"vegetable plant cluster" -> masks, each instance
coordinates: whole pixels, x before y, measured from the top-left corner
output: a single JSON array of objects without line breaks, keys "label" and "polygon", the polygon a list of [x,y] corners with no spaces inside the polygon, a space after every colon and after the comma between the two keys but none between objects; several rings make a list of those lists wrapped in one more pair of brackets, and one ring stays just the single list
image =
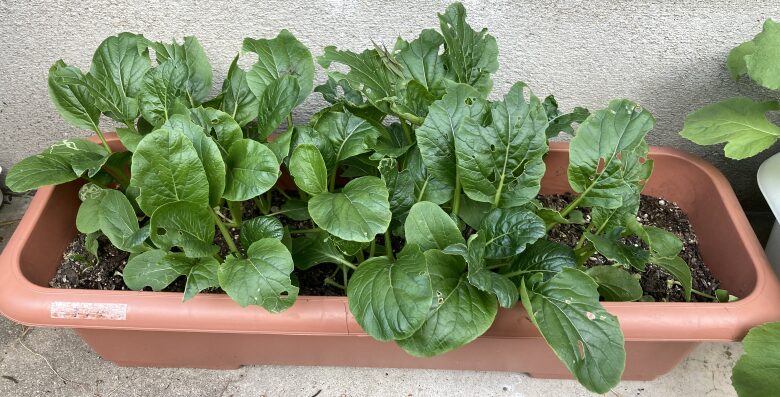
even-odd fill
[{"label": "vegetable plant cluster", "polygon": [[[559,358],[588,390],[604,393],[619,382],[625,363],[624,339],[617,319],[604,310],[599,300],[630,301],[643,297],[638,281],[627,269],[655,264],[669,271],[691,296],[691,273],[679,254],[683,244],[671,233],[636,222],[640,193],[653,168],[645,138],[655,123],[650,112],[630,100],[615,100],[594,113],[582,108],[563,114],[552,96],[541,99],[520,81],[499,100],[488,99],[498,67],[496,38],[467,24],[464,6],[455,2],[439,15],[440,30],[426,29],[410,42],[399,37],[391,48],[376,43],[360,53],[327,46],[316,62],[327,71],[328,81],[314,88],[315,61],[310,51],[285,29],[272,39],[245,39],[216,97],[212,97],[212,69],[196,37],[163,44],[129,32],[107,38],[97,49],[87,72],[58,60],[49,71],[49,95],[68,123],[95,132],[101,143],[70,138],[16,164],[7,177],[7,185],[16,192],[83,179],[76,225],[96,256],[100,234],[131,255],[122,275],[128,288],[162,290],[182,275],[186,277],[185,301],[206,289],[220,288],[241,306],[256,305],[275,313],[293,306],[300,289],[291,273],[328,262],[340,270],[322,282],[345,288],[352,314],[367,333],[380,341],[393,341],[414,356],[435,356],[469,343],[489,329],[500,307],[511,308],[520,303]],[[572,135],[568,179],[577,198],[561,211],[543,207],[537,199],[550,139],[562,132]],[[547,232],[558,224],[584,223],[585,231],[574,249],[547,239]],[[329,103],[304,124],[294,124],[291,114],[314,90]],[[124,126],[115,130],[127,151],[112,151],[98,125],[103,115]],[[586,269],[583,263],[597,251],[613,264]],[[244,220],[241,209],[249,200],[263,215]],[[239,56],[255,52],[258,61],[246,70],[239,67]],[[231,251],[223,258],[214,242],[218,232]],[[283,195],[285,203],[272,212],[272,196]],[[627,236],[639,236],[643,247],[624,243]]]},{"label": "vegetable plant cluster", "polygon": [[[681,135],[695,143],[706,145],[725,143],[724,152],[727,158],[742,159],[754,156],[772,146],[780,136],[780,127],[767,117],[771,112],[780,110],[780,100],[755,101],[746,97],[734,97],[705,107],[690,114],[686,118]],[[733,371],[732,384],[740,397],[774,395],[780,387],[780,380],[775,369],[780,361],[780,322],[765,324],[751,329],[744,339],[745,355],[739,359]],[[743,43],[730,51],[727,60],[727,66],[735,80],[746,74],[749,79],[772,92],[772,96],[777,98],[780,88],[780,23],[769,19],[764,22],[762,31],[751,40]]]}]

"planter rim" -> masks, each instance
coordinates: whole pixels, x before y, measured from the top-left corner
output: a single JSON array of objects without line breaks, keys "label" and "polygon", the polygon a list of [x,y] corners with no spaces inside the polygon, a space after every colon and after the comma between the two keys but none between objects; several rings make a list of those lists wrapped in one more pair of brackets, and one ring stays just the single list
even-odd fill
[{"label": "planter rim", "polygon": [[[43,210],[54,193],[55,186],[46,186],[38,190],[0,258],[0,313],[16,322],[33,326],[161,331],[310,335],[366,335],[350,314],[346,297],[321,297],[299,296],[294,306],[281,314],[271,314],[258,307],[241,308],[225,294],[199,294],[188,302],[182,303],[182,294],[169,292],[117,291],[48,288],[37,285],[27,279],[21,269],[22,247],[32,233],[32,226],[42,220]],[[749,255],[743,266],[756,266],[756,285],[750,293],[738,301],[726,303],[604,302],[604,308],[618,317],[627,341],[725,341],[741,339],[751,326],[780,319],[780,286],[744,213],[740,210],[724,213],[738,226],[739,238],[747,242]],[[502,309],[485,337],[504,338],[540,338],[539,334],[528,319],[524,309],[519,304],[511,309]],[[682,159],[706,173],[715,183],[723,201],[731,208],[741,208],[737,199],[727,180],[715,167],[701,159],[676,149],[651,146],[650,157],[660,155]],[[568,151],[568,143],[550,142],[550,151]],[[58,305],[79,309],[77,314],[56,312]],[[122,148],[115,135],[107,134],[112,147]],[[763,307],[760,311],[744,309],[748,307]],[[92,318],[80,318],[91,312]],[[655,322],[654,326],[648,327],[648,322]]]}]

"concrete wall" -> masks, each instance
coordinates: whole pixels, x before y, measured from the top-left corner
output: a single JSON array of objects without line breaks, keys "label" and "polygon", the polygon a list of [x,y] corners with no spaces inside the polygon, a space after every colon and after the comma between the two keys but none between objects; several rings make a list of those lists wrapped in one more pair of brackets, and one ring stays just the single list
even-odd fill
[{"label": "concrete wall", "polygon": [[[638,101],[655,114],[658,126],[649,136],[650,143],[677,147],[707,158],[727,174],[747,208],[764,207],[755,183],[755,170],[764,157],[738,162],[723,159],[720,147],[699,148],[678,137],[685,114],[706,104],[738,94],[762,99],[772,95],[746,82],[732,82],[724,65],[729,49],[757,34],[765,17],[780,18],[780,2],[751,0],[647,1],[465,1],[472,26],[487,26],[498,41],[500,52],[500,70],[495,76],[495,92],[501,95],[517,80],[525,80],[540,97],[553,92],[566,110],[577,105],[595,109],[605,106],[610,98],[625,97]],[[391,45],[398,34],[410,39],[425,27],[438,27],[436,13],[445,9],[447,2],[344,0],[294,2],[242,0],[219,4],[196,1],[148,2],[138,1],[45,1],[28,4],[2,0],[0,4],[0,163],[5,167],[61,138],[88,134],[72,128],[62,121],[47,97],[46,78],[48,67],[58,58],[87,70],[94,49],[104,37],[123,31],[134,31],[159,40],[197,35],[214,65],[215,81],[221,81],[244,36],[273,37],[281,28],[288,28],[317,55],[329,43],[356,50],[370,47],[370,39]],[[321,103],[315,99],[307,101],[295,116],[301,123]]]}]

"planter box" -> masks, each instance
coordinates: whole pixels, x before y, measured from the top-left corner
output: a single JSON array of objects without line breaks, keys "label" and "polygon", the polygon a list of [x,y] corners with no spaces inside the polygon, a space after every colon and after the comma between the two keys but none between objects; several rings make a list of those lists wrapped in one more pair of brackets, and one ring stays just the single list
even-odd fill
[{"label": "planter box", "polygon": [[[0,311],[8,318],[31,326],[72,327],[101,357],[123,366],[234,368],[247,364],[433,368],[525,372],[537,377],[570,378],[569,374],[531,324],[522,306],[501,310],[493,326],[483,336],[461,349],[431,359],[410,357],[393,343],[375,341],[363,332],[349,312],[345,297],[300,297],[290,310],[274,316],[257,307],[241,308],[223,294],[202,294],[183,304],[181,293],[48,289],[63,251],[76,233],[74,222],[78,203],[76,182],[61,186],[40,188],[0,259]],[[672,149],[651,148],[651,157],[656,161],[654,174],[645,192],[677,202],[688,214],[699,237],[703,258],[726,289],[743,299],[730,303],[606,303],[605,307],[619,318],[626,339],[627,361],[624,379],[650,380],[673,369],[701,341],[739,341],[751,326],[780,319],[780,286],[728,182],[715,168],[701,160]],[[560,193],[569,190],[566,175],[568,156],[566,144],[552,144],[542,193]],[[121,147],[114,137],[111,146]]]}]

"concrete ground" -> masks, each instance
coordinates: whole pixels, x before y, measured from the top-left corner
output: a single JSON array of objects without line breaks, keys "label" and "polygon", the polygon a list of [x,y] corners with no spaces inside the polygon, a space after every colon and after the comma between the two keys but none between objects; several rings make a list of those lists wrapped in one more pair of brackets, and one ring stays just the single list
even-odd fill
[{"label": "concrete ground", "polygon": [[[587,396],[592,395],[574,381],[535,379],[523,374],[509,373],[431,370],[272,366],[252,366],[231,370],[122,368],[101,359],[69,329],[26,328],[0,316],[0,396],[62,396],[125,397],[138,396],[269,397],[284,396],[299,397],[396,396]],[[701,396],[716,397],[737,395],[730,384],[731,369],[742,352],[740,343],[710,343],[701,345],[671,373],[650,382],[624,381],[612,391],[614,396]],[[0,247],[4,246],[29,201],[25,198],[14,198],[11,204],[4,205],[0,213]]]}]

